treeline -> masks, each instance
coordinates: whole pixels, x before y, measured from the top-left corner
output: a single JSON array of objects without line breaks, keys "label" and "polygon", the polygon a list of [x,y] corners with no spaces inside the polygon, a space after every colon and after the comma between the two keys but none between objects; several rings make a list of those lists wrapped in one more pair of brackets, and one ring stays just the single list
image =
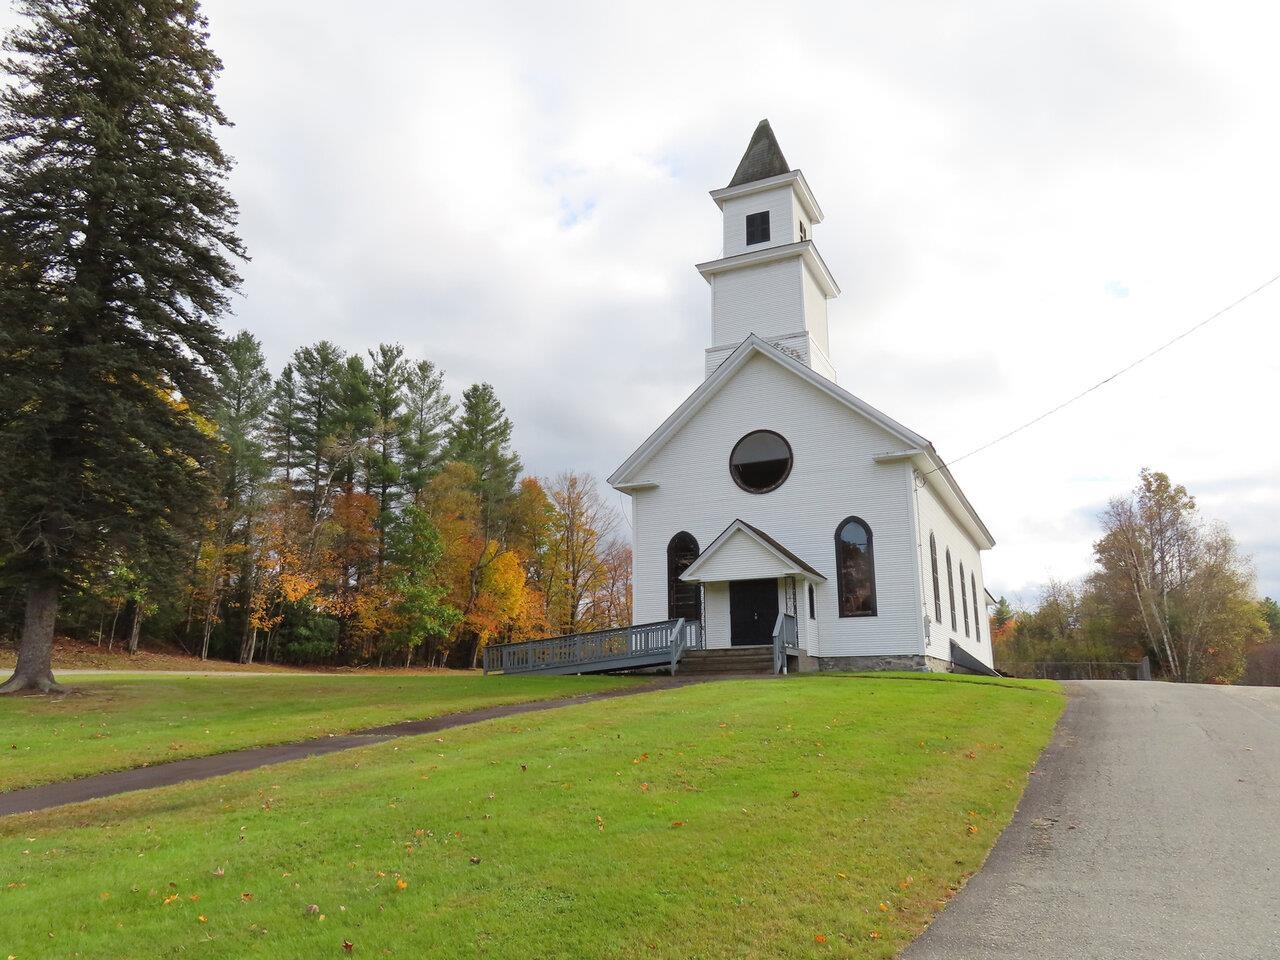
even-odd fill
[{"label": "treeline", "polygon": [[[589,477],[570,472],[546,481],[521,476],[522,464],[511,444],[512,424],[489,383],[470,386],[455,403],[432,361],[409,358],[400,345],[382,344],[364,354],[345,353],[327,340],[298,349],[278,376],[271,376],[257,339],[244,331],[229,342],[225,367],[216,376],[216,401],[199,420],[218,448],[211,502],[186,505],[202,516],[193,524],[184,564],[139,548],[118,549],[91,566],[69,594],[58,623],[61,633],[134,650],[143,635],[175,643],[202,657],[304,664],[473,665],[482,645],[629,623],[631,550],[615,533],[618,516]],[[6,608],[9,629],[16,635],[20,598],[15,592]]]},{"label": "treeline", "polygon": [[1280,608],[1269,598],[1257,599],[1253,569],[1224,524],[1204,520],[1186,487],[1173,484],[1165,473],[1143,470],[1137,487],[1127,496],[1113,500],[1099,518],[1103,535],[1094,543],[1095,570],[1078,583],[1049,581],[1033,610],[1014,611],[1003,597],[994,614],[992,634],[997,666],[1017,671],[1021,665],[1046,661],[1135,661],[1149,656],[1156,672],[1169,679],[1192,682],[1280,684]]}]

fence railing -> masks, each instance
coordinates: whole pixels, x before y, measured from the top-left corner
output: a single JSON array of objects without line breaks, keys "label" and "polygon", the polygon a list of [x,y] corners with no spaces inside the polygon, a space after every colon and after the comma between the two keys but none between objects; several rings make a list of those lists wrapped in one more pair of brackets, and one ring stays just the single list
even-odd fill
[{"label": "fence railing", "polygon": [[1101,679],[1124,680],[1152,680],[1150,660],[1145,656],[1142,660],[1133,662],[1081,661],[1030,661],[997,663],[997,669],[1007,676],[1031,679],[1073,680],[1096,680]]},{"label": "fence railing", "polygon": [[516,643],[485,646],[482,659],[484,673],[573,672],[580,667],[584,673],[594,669],[624,669],[629,666],[670,664],[673,672],[680,655],[687,649],[700,649],[704,642],[699,621],[677,619],[627,627],[613,628],[581,634]]},{"label": "fence railing", "polygon": [[774,674],[786,673],[786,649],[798,647],[798,632],[796,618],[793,614],[779,613],[775,625],[773,635],[774,661]]}]

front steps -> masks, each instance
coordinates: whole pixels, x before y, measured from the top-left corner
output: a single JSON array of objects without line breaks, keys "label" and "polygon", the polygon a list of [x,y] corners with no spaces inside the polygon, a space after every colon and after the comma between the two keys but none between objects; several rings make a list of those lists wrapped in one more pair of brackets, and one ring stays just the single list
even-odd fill
[{"label": "front steps", "polygon": [[755,646],[740,646],[717,649],[689,650],[684,653],[679,662],[676,676],[755,675],[772,675],[774,671],[774,648],[770,645]]}]

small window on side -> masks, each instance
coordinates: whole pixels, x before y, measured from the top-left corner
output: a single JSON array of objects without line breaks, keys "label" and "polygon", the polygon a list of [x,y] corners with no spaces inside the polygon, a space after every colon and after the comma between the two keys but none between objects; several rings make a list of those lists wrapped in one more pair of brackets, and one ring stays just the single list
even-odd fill
[{"label": "small window on side", "polygon": [[801,219],[798,223],[799,229],[799,239],[802,243],[808,239],[806,223]]},{"label": "small window on side", "polygon": [[768,210],[747,215],[745,223],[746,229],[746,244],[751,245],[770,241],[770,223]]},{"label": "small window on side", "polygon": [[812,620],[816,619],[816,614],[815,593],[813,585],[809,583],[807,592],[808,594],[808,598],[809,618]]}]

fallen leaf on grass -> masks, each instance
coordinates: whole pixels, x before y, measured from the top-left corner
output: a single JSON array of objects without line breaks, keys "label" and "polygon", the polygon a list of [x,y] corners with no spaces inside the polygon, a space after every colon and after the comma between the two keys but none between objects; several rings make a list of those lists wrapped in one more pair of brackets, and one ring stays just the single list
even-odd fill
[{"label": "fallen leaf on grass", "polygon": [[198,923],[208,923],[208,918],[204,915],[198,915]]},{"label": "fallen leaf on grass", "polygon": [[872,930],[869,935],[871,939],[876,940],[881,939],[881,933],[877,930]]},{"label": "fallen leaf on grass", "polygon": [[673,829],[674,828],[679,828],[685,826],[684,821],[673,821],[671,825]]},{"label": "fallen leaf on grass", "polygon": [[353,951],[354,945],[350,940],[344,940],[342,943],[343,950],[349,953]]},{"label": "fallen leaf on grass", "polygon": [[406,889],[408,885],[407,881],[402,878],[397,878],[395,885],[397,890],[402,890]]},{"label": "fallen leaf on grass", "polygon": [[880,902],[878,905],[878,909],[883,912],[889,910],[889,905],[885,902]]},{"label": "fallen leaf on grass", "polygon": [[250,892],[242,892],[241,897],[242,901],[249,902],[253,900],[254,895]]},{"label": "fallen leaf on grass", "polygon": [[604,821],[601,815],[597,815],[595,819],[599,831],[604,832]]},{"label": "fallen leaf on grass", "polygon": [[827,942],[827,937],[822,934],[817,934],[814,938],[815,943],[821,944]]}]

